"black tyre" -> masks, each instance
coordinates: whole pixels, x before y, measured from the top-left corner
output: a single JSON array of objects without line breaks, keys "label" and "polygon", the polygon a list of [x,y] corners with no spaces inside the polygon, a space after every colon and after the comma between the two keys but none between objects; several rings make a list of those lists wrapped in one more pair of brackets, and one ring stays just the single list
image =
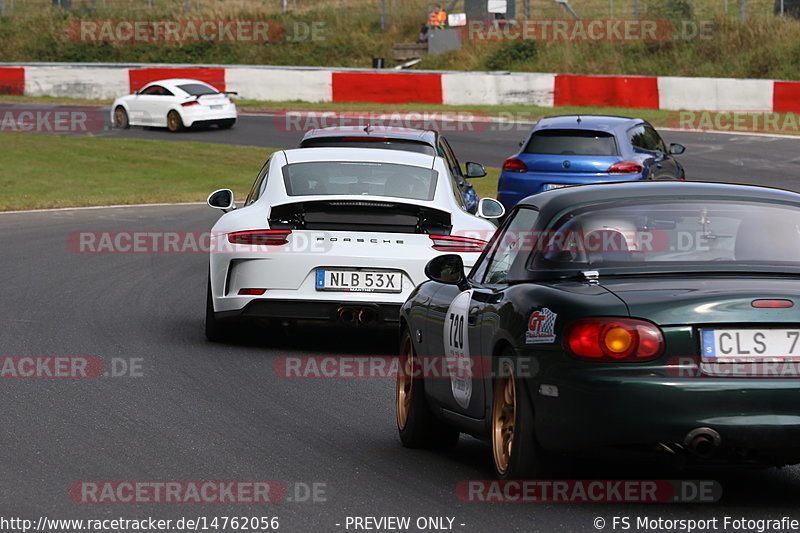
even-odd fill
[{"label": "black tyre", "polygon": [[210,278],[207,287],[207,298],[205,320],[205,335],[208,340],[216,342],[225,342],[231,339],[231,326],[222,322],[217,318],[214,310],[211,289]]},{"label": "black tyre", "polygon": [[225,119],[227,120],[222,120],[217,123],[219,129],[229,129],[233,127],[235,125],[236,119]]},{"label": "black tyre", "polygon": [[114,122],[113,127],[120,129],[127,129],[130,127],[129,118],[126,110],[121,106],[117,106],[114,111]]},{"label": "black tyre", "polygon": [[435,418],[426,401],[424,390],[424,379],[420,376],[415,376],[415,354],[412,337],[408,329],[404,328],[401,334],[400,351],[400,367],[396,384],[396,418],[399,435],[403,446],[411,448],[442,449],[451,448],[457,444],[460,432]]},{"label": "black tyre", "polygon": [[172,132],[178,132],[183,130],[184,126],[181,118],[179,113],[175,110],[171,110],[167,116],[167,128]]},{"label": "black tyre", "polygon": [[492,451],[495,474],[500,479],[532,479],[541,478],[554,472],[554,458],[543,453],[536,438],[533,409],[530,397],[523,381],[518,378],[511,362],[513,355],[510,349],[503,353],[501,364],[494,381],[491,428]]}]

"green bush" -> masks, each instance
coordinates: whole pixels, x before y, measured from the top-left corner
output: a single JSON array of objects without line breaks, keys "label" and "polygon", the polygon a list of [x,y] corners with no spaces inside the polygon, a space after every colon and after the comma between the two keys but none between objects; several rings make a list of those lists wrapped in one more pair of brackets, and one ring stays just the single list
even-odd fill
[{"label": "green bush", "polygon": [[486,58],[485,65],[488,70],[509,70],[517,63],[532,61],[537,55],[537,47],[535,41],[513,41],[503,44],[501,47],[494,51]]},{"label": "green bush", "polygon": [[659,0],[648,5],[647,14],[649,18],[660,19],[664,19],[673,22],[685,20],[692,20],[694,16],[692,5],[685,0]]}]

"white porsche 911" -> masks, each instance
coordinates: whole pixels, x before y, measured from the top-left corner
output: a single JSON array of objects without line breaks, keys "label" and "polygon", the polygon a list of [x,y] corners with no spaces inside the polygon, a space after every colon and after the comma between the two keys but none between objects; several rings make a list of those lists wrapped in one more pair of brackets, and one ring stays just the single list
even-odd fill
[{"label": "white porsche 911", "polygon": [[208,197],[208,205],[226,212],[212,228],[209,278],[206,314],[206,336],[211,340],[230,340],[231,324],[243,319],[271,319],[275,321],[316,320],[356,326],[397,325],[400,306],[425,276],[424,267],[431,258],[442,253],[460,253],[466,265],[474,264],[496,227],[490,219],[504,215],[503,205],[491,198],[481,199],[477,216],[467,213],[455,181],[444,159],[431,155],[393,150],[353,148],[303,148],[275,152],[265,163],[242,207],[237,209],[230,189],[217,190]]},{"label": "white porsche 911", "polygon": [[210,85],[201,81],[189,79],[166,79],[150,83],[135,93],[116,99],[111,108],[111,119],[114,127],[124,129],[133,126],[165,127],[174,132],[200,125],[216,125],[223,129],[231,128],[237,120],[237,108],[228,96],[233,92],[221,92]]}]

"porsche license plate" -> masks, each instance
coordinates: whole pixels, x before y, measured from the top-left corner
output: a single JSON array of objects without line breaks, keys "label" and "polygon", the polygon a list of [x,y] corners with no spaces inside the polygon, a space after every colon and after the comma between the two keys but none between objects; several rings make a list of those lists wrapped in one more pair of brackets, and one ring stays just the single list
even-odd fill
[{"label": "porsche license plate", "polygon": [[325,270],[321,269],[316,271],[316,281],[315,286],[317,290],[324,291],[359,292],[373,292],[398,293],[402,291],[402,278],[400,272],[358,270]]},{"label": "porsche license plate", "polygon": [[715,329],[701,329],[702,357],[706,359],[721,360],[734,360],[768,358],[800,358],[800,329]]}]

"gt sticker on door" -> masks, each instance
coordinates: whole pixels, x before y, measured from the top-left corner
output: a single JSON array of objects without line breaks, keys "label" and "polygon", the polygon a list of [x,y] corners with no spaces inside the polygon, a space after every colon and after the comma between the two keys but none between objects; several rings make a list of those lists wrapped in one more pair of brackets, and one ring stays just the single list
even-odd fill
[{"label": "gt sticker on door", "polygon": [[547,308],[534,311],[529,317],[528,326],[525,337],[526,344],[545,343],[551,343],[555,341],[555,337],[554,330],[557,314]]},{"label": "gt sticker on door", "polygon": [[468,371],[470,362],[469,357],[469,348],[467,328],[468,315],[472,294],[472,289],[459,294],[451,303],[447,311],[443,332],[446,363],[450,375],[452,394],[458,405],[465,409],[468,407],[472,394],[472,382]]}]

